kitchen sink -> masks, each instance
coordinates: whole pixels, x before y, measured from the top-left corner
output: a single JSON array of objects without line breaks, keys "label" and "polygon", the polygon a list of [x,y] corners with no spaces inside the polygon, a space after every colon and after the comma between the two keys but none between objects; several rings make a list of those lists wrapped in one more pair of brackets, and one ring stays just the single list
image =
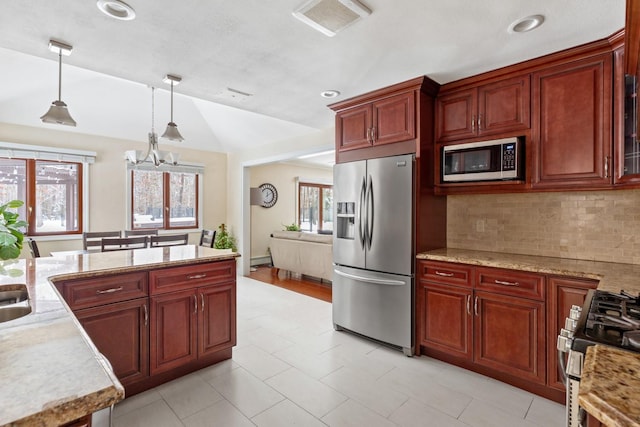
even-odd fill
[{"label": "kitchen sink", "polygon": [[24,316],[32,312],[32,309],[29,303],[29,297],[26,285],[22,284],[9,284],[0,286],[0,322],[4,322],[16,319]]},{"label": "kitchen sink", "polygon": [[[0,286],[0,307],[17,303],[28,300],[28,294],[26,286],[16,285],[8,285],[4,286]],[[10,286],[17,289],[5,289]]]},{"label": "kitchen sink", "polygon": [[0,323],[12,320],[17,319],[31,313],[32,310],[30,306],[14,306],[12,307],[8,307],[0,308]]}]

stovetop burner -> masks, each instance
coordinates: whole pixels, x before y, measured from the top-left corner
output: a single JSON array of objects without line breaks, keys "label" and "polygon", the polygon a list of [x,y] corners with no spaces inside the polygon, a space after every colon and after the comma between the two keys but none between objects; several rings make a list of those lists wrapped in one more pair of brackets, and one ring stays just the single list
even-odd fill
[{"label": "stovetop burner", "polygon": [[589,308],[586,314],[586,320],[582,334],[587,339],[591,339],[595,343],[607,344],[618,347],[626,348],[636,351],[640,351],[640,296],[635,296],[622,291],[620,294],[602,291],[594,291],[591,299]]}]

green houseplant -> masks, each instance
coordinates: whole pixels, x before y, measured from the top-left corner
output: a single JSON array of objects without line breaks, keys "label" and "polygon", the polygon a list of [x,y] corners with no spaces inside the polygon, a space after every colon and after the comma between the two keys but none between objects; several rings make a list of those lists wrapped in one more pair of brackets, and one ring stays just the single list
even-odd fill
[{"label": "green houseplant", "polygon": [[7,210],[10,209],[15,209],[23,206],[24,202],[17,200],[12,200],[0,206],[0,259],[4,260],[18,258],[20,254],[23,245],[24,235],[21,230],[27,226],[27,222],[19,219],[19,213]]},{"label": "green houseplant", "polygon": [[301,229],[295,222],[289,225],[284,225],[286,231],[301,231]]},{"label": "green houseplant", "polygon": [[227,230],[226,226],[223,222],[218,228],[214,242],[214,248],[219,249],[230,249],[234,252],[238,251],[237,250],[236,241],[235,237],[231,236]]}]

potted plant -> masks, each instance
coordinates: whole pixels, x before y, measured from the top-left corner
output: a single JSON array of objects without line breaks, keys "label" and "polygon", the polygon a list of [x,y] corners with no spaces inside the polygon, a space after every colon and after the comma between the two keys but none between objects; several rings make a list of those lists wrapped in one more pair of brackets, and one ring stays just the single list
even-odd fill
[{"label": "potted plant", "polygon": [[301,231],[301,229],[295,222],[289,225],[284,225],[285,229],[285,231]]},{"label": "potted plant", "polygon": [[7,210],[10,209],[15,209],[20,207],[25,203],[19,200],[13,200],[0,206],[0,259],[4,260],[18,258],[22,250],[24,235],[21,229],[27,227],[27,222],[19,219],[19,213]]},{"label": "potted plant", "polygon": [[237,250],[236,242],[235,237],[231,236],[227,230],[226,226],[223,222],[218,228],[219,231],[216,234],[214,244],[214,248],[219,249],[230,249],[234,252],[238,251]]}]

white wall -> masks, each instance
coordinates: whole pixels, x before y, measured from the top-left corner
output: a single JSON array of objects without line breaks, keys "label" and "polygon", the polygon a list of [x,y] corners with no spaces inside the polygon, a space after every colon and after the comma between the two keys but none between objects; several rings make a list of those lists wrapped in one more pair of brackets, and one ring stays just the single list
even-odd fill
[{"label": "white wall", "polygon": [[[8,142],[94,151],[97,153],[95,164],[89,166],[89,231],[110,230],[122,230],[126,228],[126,165],[123,152],[130,149],[146,150],[147,145],[143,134],[140,141],[132,141],[88,135],[65,131],[63,126],[53,126],[49,129],[14,125],[0,123],[0,145],[4,142]],[[202,203],[203,221],[202,227],[214,229],[227,220],[227,155],[223,153],[208,152],[171,146],[171,150],[180,152],[182,161],[204,164],[204,179],[202,184],[204,192]],[[81,249],[82,244],[80,235],[72,238],[48,237],[36,239],[42,256],[53,250]],[[190,237],[190,243],[197,243],[200,234],[194,232]]]},{"label": "white wall", "polygon": [[335,132],[333,127],[313,133],[304,137],[289,139],[237,153],[229,153],[228,174],[227,180],[228,184],[227,217],[231,232],[236,236],[239,245],[238,250],[243,256],[238,261],[239,271],[247,275],[249,271],[249,261],[246,255],[250,254],[251,240],[250,232],[251,206],[249,205],[250,167],[272,162],[289,159],[301,155],[333,149],[335,144]]},{"label": "white wall", "polygon": [[272,183],[278,191],[278,201],[272,208],[266,208],[259,206],[252,206],[250,211],[251,215],[251,259],[268,256],[269,236],[274,231],[283,230],[285,226],[297,221],[297,178],[307,179],[314,182],[332,183],[332,169],[288,163],[274,163],[249,168],[250,174],[250,187],[257,187],[263,183]]}]

